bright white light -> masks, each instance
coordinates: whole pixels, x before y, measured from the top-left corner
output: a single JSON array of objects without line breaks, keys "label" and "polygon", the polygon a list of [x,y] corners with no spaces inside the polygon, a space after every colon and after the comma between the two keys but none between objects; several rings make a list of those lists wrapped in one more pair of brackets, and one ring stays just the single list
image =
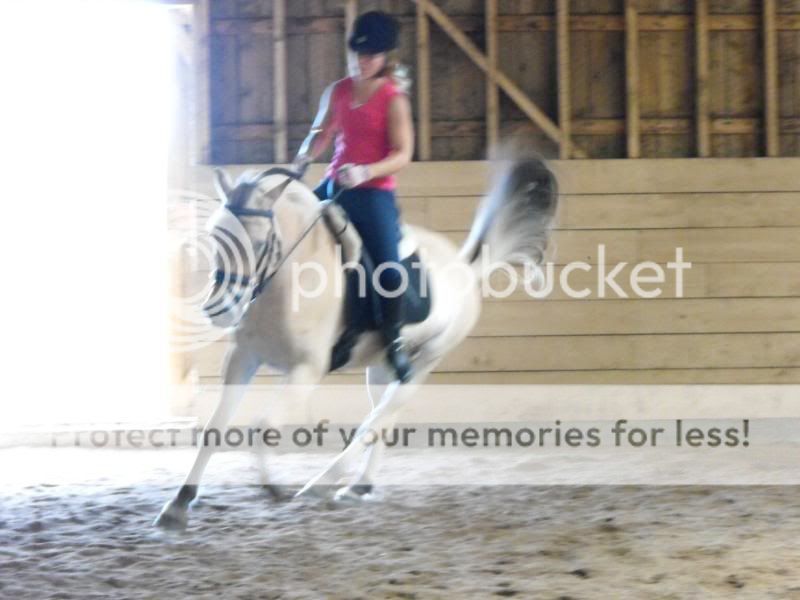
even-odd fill
[{"label": "bright white light", "polygon": [[2,364],[0,428],[8,424],[143,418],[166,414],[165,386],[167,373],[166,168],[174,98],[173,26],[166,7],[144,2],[73,0],[4,1],[0,6],[0,57],[4,89],[0,101],[0,127],[3,150],[3,222],[0,245],[4,273],[0,307]]}]

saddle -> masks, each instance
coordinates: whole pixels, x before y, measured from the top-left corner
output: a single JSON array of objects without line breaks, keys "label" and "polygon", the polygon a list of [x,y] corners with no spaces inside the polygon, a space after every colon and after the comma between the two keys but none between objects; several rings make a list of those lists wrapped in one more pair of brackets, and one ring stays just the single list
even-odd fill
[{"label": "saddle", "polygon": [[[372,284],[375,265],[366,248],[362,245],[358,262],[360,269],[346,267],[344,275],[344,329],[331,351],[330,371],[335,371],[349,362],[353,349],[364,332],[380,330],[382,324],[380,296]],[[402,227],[402,240],[399,245],[400,261],[408,277],[408,285],[403,295],[404,309],[404,324],[412,324],[422,322],[429,316],[431,308],[431,290],[428,272],[423,266],[416,248],[416,243],[408,228]],[[332,219],[326,218],[325,222],[335,237],[339,237]],[[338,207],[330,207],[341,215],[345,213]],[[363,275],[358,271],[363,270]]]}]

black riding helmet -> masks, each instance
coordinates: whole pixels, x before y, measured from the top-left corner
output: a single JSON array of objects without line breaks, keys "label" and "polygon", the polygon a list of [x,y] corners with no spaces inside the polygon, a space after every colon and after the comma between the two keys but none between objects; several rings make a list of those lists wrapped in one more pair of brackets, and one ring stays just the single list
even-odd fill
[{"label": "black riding helmet", "polygon": [[348,41],[349,48],[356,53],[371,54],[376,54],[389,51],[397,47],[399,28],[399,23],[393,16],[381,11],[369,11],[359,16],[354,23],[352,32]]}]

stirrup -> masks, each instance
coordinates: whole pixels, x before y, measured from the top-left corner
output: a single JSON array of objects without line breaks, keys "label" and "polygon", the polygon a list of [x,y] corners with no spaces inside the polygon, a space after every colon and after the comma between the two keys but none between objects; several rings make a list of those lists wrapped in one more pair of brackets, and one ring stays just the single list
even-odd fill
[{"label": "stirrup", "polygon": [[398,380],[402,383],[407,383],[412,378],[412,364],[403,340],[400,336],[388,343],[386,352],[388,361],[395,373]]}]

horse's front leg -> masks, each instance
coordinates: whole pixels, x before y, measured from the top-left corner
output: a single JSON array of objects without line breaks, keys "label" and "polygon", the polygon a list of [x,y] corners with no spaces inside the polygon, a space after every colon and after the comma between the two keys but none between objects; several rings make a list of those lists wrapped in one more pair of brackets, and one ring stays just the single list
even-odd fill
[{"label": "horse's front leg", "polygon": [[[284,397],[283,401],[287,406],[302,407],[307,413],[308,407],[308,401],[314,390],[325,374],[326,365],[320,360],[298,363],[289,372],[283,392]],[[273,500],[280,501],[285,499],[281,486],[274,484],[270,475],[269,462],[269,453],[263,445],[259,444],[255,448],[256,459],[261,481],[261,486]],[[283,424],[283,420],[277,420],[274,414],[268,426],[279,430]],[[261,421],[259,425],[266,429],[266,421]]]},{"label": "horse's front leg", "polygon": [[[234,346],[227,355],[223,373],[223,394],[213,414],[205,426],[203,435],[201,439],[205,440],[207,430],[214,429],[220,431],[227,426],[245,394],[245,387],[250,381],[258,369],[260,362],[253,352],[239,346]],[[213,452],[213,447],[202,444],[197,454],[192,468],[176,496],[167,502],[154,522],[155,526],[167,529],[184,529],[188,521],[188,506],[197,497],[199,484],[203,473]]]}]

